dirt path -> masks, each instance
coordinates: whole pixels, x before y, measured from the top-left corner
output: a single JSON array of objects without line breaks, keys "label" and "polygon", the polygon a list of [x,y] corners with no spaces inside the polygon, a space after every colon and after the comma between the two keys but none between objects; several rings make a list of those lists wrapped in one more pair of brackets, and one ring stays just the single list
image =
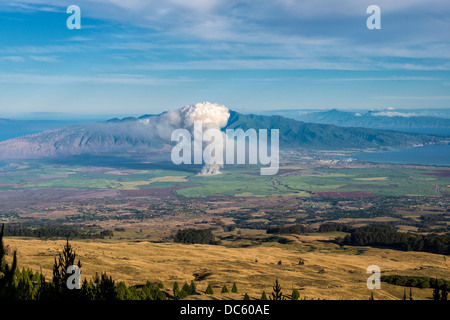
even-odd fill
[{"label": "dirt path", "polygon": [[433,186],[434,186],[436,191],[438,194],[438,195],[442,196],[442,194],[440,190],[440,186],[436,184],[433,184]]}]

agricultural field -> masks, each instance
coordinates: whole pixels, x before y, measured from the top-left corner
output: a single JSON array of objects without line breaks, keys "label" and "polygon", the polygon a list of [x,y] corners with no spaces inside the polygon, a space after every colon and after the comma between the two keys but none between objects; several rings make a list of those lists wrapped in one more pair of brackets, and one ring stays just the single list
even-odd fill
[{"label": "agricultural field", "polygon": [[176,188],[175,193],[183,197],[216,196],[262,196],[295,195],[303,197],[316,196],[350,196],[357,191],[356,196],[440,196],[450,194],[450,169],[446,168],[391,165],[392,166],[369,166],[361,168],[349,168],[338,166],[312,166],[308,168],[296,168],[291,166],[281,167],[278,174],[274,176],[262,176],[258,174],[259,168],[248,167],[228,169],[224,167],[222,174],[208,176],[200,175],[195,171],[168,165],[162,169],[152,164],[140,164],[139,169],[124,167],[115,168],[94,166],[53,164],[36,161],[24,163],[14,163],[0,168],[0,190],[12,190],[54,188],[66,188],[120,190],[167,189]]}]

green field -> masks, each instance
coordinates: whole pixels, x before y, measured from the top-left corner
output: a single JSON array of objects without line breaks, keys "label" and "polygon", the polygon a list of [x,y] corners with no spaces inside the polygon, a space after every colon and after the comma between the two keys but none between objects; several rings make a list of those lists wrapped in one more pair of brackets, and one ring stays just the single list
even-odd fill
[{"label": "green field", "polygon": [[114,168],[79,165],[52,164],[38,161],[15,163],[0,169],[0,190],[12,190],[36,188],[71,188],[94,189],[134,190],[145,189],[165,189],[177,187],[175,192],[179,195],[186,197],[225,195],[230,196],[258,196],[295,195],[306,197],[315,192],[336,192],[343,193],[364,191],[375,195],[390,196],[416,195],[431,196],[438,196],[450,192],[450,177],[448,177],[449,168],[425,167],[410,167],[396,166],[357,168],[321,167],[305,169],[290,169],[289,175],[282,175],[268,176],[261,176],[257,167],[240,168],[226,168],[222,170],[222,174],[209,176],[198,175],[196,171],[184,171],[177,168],[169,169],[155,168],[150,164],[145,167],[133,168]]}]

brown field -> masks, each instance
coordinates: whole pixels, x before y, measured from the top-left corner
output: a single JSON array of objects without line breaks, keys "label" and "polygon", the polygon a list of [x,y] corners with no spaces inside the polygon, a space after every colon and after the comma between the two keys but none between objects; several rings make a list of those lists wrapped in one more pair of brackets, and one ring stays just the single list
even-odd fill
[{"label": "brown field", "polygon": [[[332,235],[321,234],[290,237],[293,242],[285,245],[273,242],[247,247],[238,247],[206,245],[187,245],[172,243],[153,243],[145,241],[71,241],[82,263],[82,276],[89,279],[97,272],[105,271],[116,280],[125,281],[128,285],[141,284],[148,280],[155,282],[161,281],[169,293],[175,280],[182,284],[186,281],[196,280],[197,287],[200,292],[205,290],[208,284],[212,285],[215,292],[214,296],[204,295],[189,297],[191,299],[241,299],[245,292],[253,299],[259,299],[263,290],[270,294],[273,282],[278,278],[285,294],[290,294],[293,288],[298,288],[302,298],[313,299],[369,299],[370,291],[366,286],[367,277],[366,270],[369,265],[379,265],[383,274],[396,274],[445,278],[450,279],[450,270],[442,255],[419,252],[409,252],[363,247],[342,247],[326,242]],[[19,267],[29,267],[37,271],[41,269],[49,280],[55,256],[63,247],[65,241],[8,238],[4,239],[6,245],[18,252]],[[404,288],[381,283],[381,290],[374,290],[374,299],[402,299]],[[432,290],[412,288],[414,299],[431,299]],[[237,283],[239,294],[221,294],[220,290],[225,283],[230,291],[233,282]],[[305,265],[298,265],[299,258],[304,259]],[[204,276],[203,280],[195,279]]]},{"label": "brown field", "polygon": [[329,191],[327,192],[314,192],[313,194],[320,197],[337,198],[364,198],[375,197],[375,195],[369,192],[363,191],[338,192]]},{"label": "brown field", "polygon": [[173,191],[179,190],[184,188],[186,187],[171,187],[173,188],[161,189],[152,189],[130,190],[121,190],[121,195],[128,197],[139,197],[154,196],[170,198],[171,197],[176,197],[174,196]]},{"label": "brown field", "polygon": [[450,177],[450,170],[438,170],[437,172],[425,173],[420,173],[423,175],[431,175],[441,177]]}]

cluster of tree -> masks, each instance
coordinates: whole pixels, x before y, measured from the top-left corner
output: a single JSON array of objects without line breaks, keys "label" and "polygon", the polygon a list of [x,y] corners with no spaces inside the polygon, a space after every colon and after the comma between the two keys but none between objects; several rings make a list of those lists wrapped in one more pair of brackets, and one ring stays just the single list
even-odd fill
[{"label": "cluster of tree", "polygon": [[295,225],[289,226],[285,226],[270,228],[267,229],[267,234],[303,234],[309,232],[308,228],[304,225],[297,224]]},{"label": "cluster of tree", "polygon": [[[297,218],[297,222],[301,223],[306,221],[310,223],[320,222],[326,220],[334,220],[346,218],[353,219],[372,219],[372,218],[385,216],[400,217],[401,219],[401,216],[394,213],[392,209],[387,206],[379,204],[381,206],[375,206],[364,209],[353,210],[349,210],[345,208],[333,207],[328,208],[324,209],[319,207],[315,208],[307,208],[305,213],[309,215],[301,218]],[[321,198],[322,202],[330,203]]]},{"label": "cluster of tree", "polygon": [[75,228],[42,227],[35,228],[25,227],[21,225],[8,225],[8,228],[5,229],[4,235],[12,237],[31,237],[48,239],[49,238],[89,239],[103,239],[107,237],[113,236],[113,232],[110,230],[104,230],[97,233],[89,231],[90,232],[85,232],[79,229]]},{"label": "cluster of tree", "polygon": [[[182,299],[188,296],[193,295],[197,295],[199,294],[195,284],[192,280],[190,284],[189,285],[186,281],[180,290],[179,282],[175,282],[173,286],[173,296],[177,299]],[[214,294],[214,290],[210,284],[209,283],[205,291],[205,294]],[[236,283],[234,283],[231,290],[232,293],[237,293],[238,291]],[[226,285],[225,284],[222,288],[221,293],[229,293],[229,291]]]},{"label": "cluster of tree", "polygon": [[167,299],[166,294],[158,287],[149,282],[140,287],[136,286],[128,286],[123,282],[117,282],[105,273],[97,274],[89,282],[86,278],[82,283],[80,290],[75,289],[69,290],[64,282],[64,284],[59,280],[53,277],[52,281],[46,281],[44,276],[38,272],[34,273],[30,268],[16,271],[15,276],[15,280],[6,294],[0,295],[0,299],[4,298],[22,300],[63,300],[67,299],[74,300],[163,300]]},{"label": "cluster of tree", "polygon": [[235,230],[236,229],[236,225],[234,224],[230,225],[226,225],[222,226],[224,232],[231,232]]},{"label": "cluster of tree", "polygon": [[3,242],[4,224],[0,231],[0,299],[37,300],[62,300],[66,299],[91,300],[163,300],[167,299],[166,294],[160,290],[161,285],[156,286],[149,282],[142,286],[128,286],[123,282],[116,283],[111,276],[108,277],[106,273],[96,274],[92,280],[84,279],[80,289],[69,289],[67,284],[71,275],[66,273],[69,266],[75,265],[81,268],[81,261],[76,262],[76,254],[71,245],[67,242],[62,251],[55,260],[53,268],[53,278],[48,282],[42,272],[34,272],[30,269],[26,269],[18,270],[17,263],[16,252],[14,252],[12,265],[10,267],[5,258],[6,254],[5,248]]},{"label": "cluster of tree", "polygon": [[[178,282],[175,282],[173,286],[173,294],[176,299],[182,299],[190,295],[195,295],[199,294],[193,281],[189,285],[186,281],[181,289],[180,288]],[[280,284],[277,278],[273,287],[273,291],[270,297],[271,300],[285,300],[289,299],[294,300],[299,300],[300,296],[298,289],[293,289],[291,295],[287,296],[282,293],[282,289]],[[213,287],[209,283],[204,293],[208,295],[214,294]],[[226,285],[224,285],[221,290],[221,294],[230,293]],[[238,293],[237,284],[234,282],[231,291],[233,293]],[[267,295],[265,291],[263,291],[260,300],[268,300]],[[245,293],[242,300],[250,300],[249,294]]]},{"label": "cluster of tree", "polygon": [[391,284],[395,285],[408,287],[427,288],[433,288],[436,286],[443,289],[447,288],[450,289],[450,280],[432,278],[428,277],[411,276],[393,275],[381,275],[381,281]]},{"label": "cluster of tree", "polygon": [[67,216],[66,219],[68,221],[75,222],[98,221],[108,221],[115,220],[113,221],[132,220],[143,220],[152,218],[155,216],[154,213],[145,213],[140,212],[140,213],[121,214],[111,215],[99,215],[95,213],[84,213],[80,215],[75,215]]},{"label": "cluster of tree", "polygon": [[439,286],[439,283],[437,279],[435,279],[435,281],[433,285],[434,290],[433,291],[433,300],[442,300],[447,301],[448,299],[448,291],[450,290],[450,286],[446,283],[441,286]]},{"label": "cluster of tree", "polygon": [[447,213],[446,215],[445,213],[443,214],[432,214],[422,215],[418,218],[420,218],[420,220],[425,221],[440,222],[438,221],[446,222],[450,221],[450,218]]},{"label": "cluster of tree", "polygon": [[406,233],[397,232],[395,227],[385,224],[376,224],[358,228],[351,231],[350,235],[348,235],[343,239],[337,239],[338,243],[346,245],[363,246],[373,246],[386,247],[408,251],[418,251],[449,255],[450,253],[450,234],[440,235],[433,234],[425,235],[417,235]]},{"label": "cluster of tree", "polygon": [[16,251],[14,251],[13,256],[13,261],[11,266],[7,263],[5,258],[6,252],[3,242],[4,225],[3,223],[0,233],[0,298],[12,298],[15,290],[15,275],[17,267],[17,260]]},{"label": "cluster of tree", "polygon": [[178,230],[174,237],[174,241],[179,243],[202,244],[219,244],[219,241],[216,240],[215,237],[210,229],[192,229],[188,229]]},{"label": "cluster of tree", "polygon": [[318,230],[318,232],[324,233],[329,232],[351,232],[354,228],[346,224],[329,222],[330,223],[325,223],[321,224]]},{"label": "cluster of tree", "polygon": [[180,288],[178,282],[175,282],[173,286],[173,294],[176,299],[182,299],[188,296],[192,295],[196,295],[198,294],[196,286],[193,280],[189,285],[186,281],[180,290]]},{"label": "cluster of tree", "polygon": [[267,222],[259,221],[255,221],[239,220],[235,220],[234,219],[236,228],[246,229],[250,229],[263,230],[267,228]]}]

